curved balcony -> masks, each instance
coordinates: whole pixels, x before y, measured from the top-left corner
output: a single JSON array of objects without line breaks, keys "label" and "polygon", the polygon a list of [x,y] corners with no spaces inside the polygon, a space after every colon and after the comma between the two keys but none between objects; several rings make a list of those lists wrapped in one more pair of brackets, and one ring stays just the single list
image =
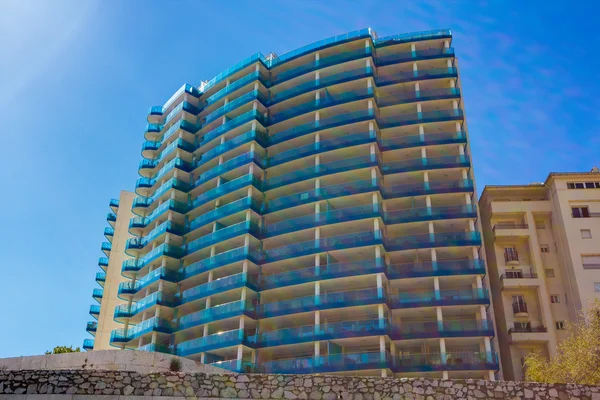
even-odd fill
[{"label": "curved balcony", "polygon": [[201,237],[185,245],[184,252],[185,256],[191,254],[205,248],[232,238],[246,234],[250,234],[256,237],[259,237],[260,231],[259,227],[254,223],[250,221],[244,221],[218,230],[212,233]]},{"label": "curved balcony", "polygon": [[382,231],[373,231],[354,233],[324,238],[316,239],[304,242],[299,242],[267,250],[265,250],[261,263],[268,263],[301,256],[329,251],[373,245],[383,243],[382,236]]},{"label": "curved balcony", "polygon": [[382,151],[415,147],[446,144],[461,144],[467,143],[466,132],[462,131],[455,132],[429,133],[422,135],[415,135],[390,138],[379,141],[379,146]]},{"label": "curved balcony", "polygon": [[[171,111],[166,115],[164,123],[165,125],[170,121],[178,114],[182,111],[186,112],[195,116],[202,110],[187,101],[182,101]],[[194,133],[197,131],[192,131],[189,133]],[[182,119],[180,121],[188,122]],[[188,123],[192,126],[194,124]],[[160,139],[164,141],[164,138]]]},{"label": "curved balcony", "polygon": [[180,236],[183,235],[185,230],[183,226],[177,224],[171,221],[167,220],[151,231],[145,236],[141,238],[139,237],[129,238],[126,243],[125,253],[131,256],[137,256],[141,250],[142,250],[162,235],[168,233]]},{"label": "curved balcony", "polygon": [[239,288],[248,287],[257,292],[258,292],[256,277],[243,272],[242,272],[205,283],[183,291],[181,295],[181,304],[189,303],[190,302],[220,293]]},{"label": "curved balcony", "polygon": [[454,57],[455,52],[453,48],[449,47],[449,48],[420,50],[400,53],[396,53],[383,56],[375,56],[375,64],[379,67],[406,62],[441,58]]},{"label": "curved balcony", "polygon": [[101,272],[97,272],[99,273],[96,273],[96,277],[95,279],[98,284],[103,287],[105,287],[104,286],[106,279],[106,273]]},{"label": "curved balcony", "polygon": [[265,191],[303,181],[309,179],[352,170],[377,166],[378,162],[374,154],[369,156],[365,156],[339,160],[323,164],[316,165],[268,179],[264,182],[263,188]]},{"label": "curved balcony", "polygon": [[92,296],[98,303],[102,303],[101,302],[103,295],[104,290],[102,289],[93,289],[93,293]]},{"label": "curved balcony", "polygon": [[456,121],[464,119],[463,111],[460,109],[453,109],[449,110],[440,110],[416,113],[400,114],[388,117],[378,117],[377,121],[380,128],[384,129],[401,126],[420,124],[438,122]]},{"label": "curved balcony", "polygon": [[127,343],[152,332],[171,334],[174,330],[174,323],[154,317],[150,319],[146,320],[139,324],[128,328],[127,330],[123,329],[119,329],[111,331],[110,343]]},{"label": "curved balcony", "polygon": [[236,117],[217,127],[206,133],[201,137],[197,147],[199,149],[207,143],[219,137],[225,133],[229,131],[245,124],[252,121],[258,121],[264,128],[267,124],[265,118],[261,112],[257,109],[255,110],[251,110]]},{"label": "curved balcony", "polygon": [[289,359],[277,360],[261,363],[256,366],[256,372],[261,373],[296,374],[308,374],[377,369],[391,369],[393,366],[392,358],[390,354],[386,352],[363,352],[359,353],[333,354],[322,356],[314,356]]},{"label": "curved balcony", "polygon": [[497,353],[493,352],[483,352],[461,351],[457,352],[420,354],[401,355],[395,358],[393,366],[394,372],[426,372],[456,370],[456,371],[479,370],[488,370],[497,371],[499,368],[499,363]]},{"label": "curved balcony", "polygon": [[374,319],[372,320],[348,321],[329,323],[325,323],[318,325],[310,325],[263,332],[248,338],[249,341],[257,348],[271,347],[290,344],[358,337],[387,335],[388,331],[388,322],[383,319]]},{"label": "curved balcony", "polygon": [[167,244],[168,243],[164,243],[148,253],[142,258],[136,259],[125,260],[122,265],[122,275],[129,278],[132,278],[134,274],[139,271],[152,262],[163,256],[178,259],[182,257],[184,253],[180,247]]},{"label": "curved balcony", "polygon": [[114,228],[114,227],[117,217],[114,213],[110,212],[107,215],[107,221],[108,221],[110,226]]},{"label": "curved balcony", "polygon": [[401,83],[434,79],[451,78],[457,78],[458,74],[457,69],[453,67],[448,67],[444,68],[436,68],[406,72],[398,72],[388,75],[379,75],[375,77],[376,85],[380,87]]},{"label": "curved balcony", "polygon": [[137,215],[142,216],[138,214],[144,209],[147,208],[155,202],[159,198],[166,193],[172,189],[187,193],[190,188],[190,184],[184,181],[177,178],[171,178],[157,189],[154,194],[150,197],[137,197],[133,200],[132,207],[132,212]]},{"label": "curved balcony", "polygon": [[229,94],[243,87],[248,84],[253,82],[257,80],[261,82],[265,87],[268,84],[269,78],[265,76],[259,71],[255,71],[231,83],[227,86],[210,96],[206,98],[205,103],[205,108],[228,95]]},{"label": "curved balcony", "polygon": [[372,109],[370,110],[363,110],[345,113],[299,125],[293,127],[269,136],[269,145],[277,144],[312,133],[323,130],[359,122],[373,120],[376,118]]},{"label": "curved balcony", "polygon": [[215,110],[207,115],[206,114],[205,121],[203,127],[208,125],[217,119],[242,106],[249,103],[254,101],[258,101],[264,105],[267,104],[267,100],[262,93],[258,90],[253,90],[240,96]]},{"label": "curved balcony", "polygon": [[100,305],[91,305],[89,310],[89,314],[94,318],[97,320],[99,316],[100,312]]},{"label": "curved balcony", "polygon": [[247,164],[254,163],[262,168],[265,168],[265,163],[262,158],[256,152],[250,151],[252,152],[245,153],[216,166],[201,174],[199,178],[195,182],[193,186],[197,187],[221,175],[236,169]]},{"label": "curved balcony", "polygon": [[397,185],[384,186],[382,189],[382,194],[385,199],[394,198],[400,198],[424,195],[438,194],[455,193],[467,193],[475,191],[472,179],[464,179],[466,180],[450,181],[445,180],[441,181],[434,181]]},{"label": "curved balcony", "polygon": [[179,320],[179,329],[182,330],[212,322],[242,315],[246,315],[252,318],[254,317],[254,307],[250,302],[242,301],[236,301],[207,308],[181,317]]},{"label": "curved balcony", "polygon": [[341,148],[346,148],[363,144],[372,143],[376,142],[376,136],[375,131],[362,133],[350,134],[337,138],[322,141],[303,146],[297,147],[291,149],[274,155],[268,158],[268,165],[271,167],[290,161],[294,161],[299,159],[305,157],[329,151]]},{"label": "curved balcony", "polygon": [[389,326],[389,335],[392,340],[407,340],[431,338],[466,337],[478,337],[483,336],[490,337],[494,337],[493,320],[481,320],[471,319],[469,320],[455,320],[433,321],[402,322],[398,325]]},{"label": "curved balcony", "polygon": [[464,290],[444,290],[417,292],[404,292],[388,296],[388,303],[391,308],[406,308],[429,307],[441,306],[464,305],[490,305],[490,299],[487,289],[466,289]]},{"label": "curved balcony", "polygon": [[184,267],[179,270],[181,276],[181,280],[183,280],[220,267],[245,260],[249,260],[255,264],[259,264],[260,255],[258,252],[248,247],[240,247],[219,254],[213,257],[206,258],[202,260]]},{"label": "curved balcony", "polygon": [[260,190],[262,190],[262,181],[258,178],[251,174],[247,174],[220,185],[212,189],[210,189],[198,195],[191,203],[189,210],[190,211],[208,202],[216,199],[224,195],[251,185]]},{"label": "curved balcony", "polygon": [[293,194],[274,199],[266,203],[262,213],[270,213],[297,206],[303,204],[307,204],[319,201],[362,193],[367,193],[379,190],[378,179],[368,179],[323,187]]},{"label": "curved balcony", "polygon": [[105,271],[106,271],[107,268],[109,263],[109,258],[105,257],[100,257],[98,262],[98,266]]},{"label": "curved balcony", "polygon": [[441,260],[430,262],[420,262],[400,264],[394,264],[386,265],[386,274],[389,279],[398,279],[424,277],[441,276],[466,275],[485,275],[486,273],[484,260],[478,259],[474,260],[467,259],[463,260]]},{"label": "curved balcony", "polygon": [[142,229],[146,227],[165,212],[168,211],[173,211],[178,213],[183,214],[187,212],[187,204],[173,199],[169,199],[164,202],[159,206],[151,213],[145,217],[135,217],[130,219],[129,226],[130,233],[137,235],[141,234],[140,232],[132,233],[130,229]]},{"label": "curved balcony", "polygon": [[101,245],[101,251],[108,257],[110,257],[110,255],[112,248],[112,244],[109,242],[103,242]]},{"label": "curved balcony", "polygon": [[366,289],[341,292],[335,292],[317,295],[303,297],[263,304],[259,305],[256,313],[261,318],[268,318],[282,315],[286,315],[311,311],[356,306],[360,306],[370,304],[378,304],[385,303],[385,297],[382,289],[374,288]]},{"label": "curved balcony", "polygon": [[372,259],[341,263],[335,263],[282,272],[277,274],[269,275],[263,275],[259,277],[259,287],[263,290],[273,289],[293,285],[338,278],[373,274],[385,272],[383,259]]},{"label": "curved balcony", "polygon": [[147,196],[150,191],[149,189],[153,188],[160,179],[165,175],[175,169],[185,172],[190,172],[192,169],[192,165],[184,160],[180,158],[175,158],[166,164],[155,174],[153,178],[147,177],[143,177],[139,178],[136,182],[135,189],[136,194],[143,196]]},{"label": "curved balcony", "polygon": [[97,329],[97,322],[87,322],[86,331],[92,335],[93,336],[95,336]]},{"label": "curved balcony", "polygon": [[[161,106],[152,106],[148,111],[148,122],[155,123],[157,123],[160,118],[164,113],[164,108]],[[153,121],[150,121],[151,117],[158,117],[156,118],[152,118]]]},{"label": "curved balcony", "polygon": [[158,155],[150,161],[152,162],[154,167],[155,167],[166,158],[170,154],[177,150],[182,150],[188,153],[193,153],[195,149],[195,145],[181,138],[178,138],[171,143],[162,150],[159,155]]},{"label": "curved balcony", "polygon": [[432,157],[389,162],[385,162],[381,167],[382,174],[392,174],[424,170],[428,170],[452,168],[468,168],[470,165],[470,158],[467,155]]},{"label": "curved balcony", "polygon": [[266,147],[267,139],[266,135],[262,132],[255,130],[251,130],[232,139],[226,141],[202,154],[199,159],[195,162],[194,169],[221,155],[244,144],[254,141],[258,142],[261,146]]},{"label": "curved balcony", "polygon": [[168,354],[174,354],[174,350],[172,346],[169,345],[155,344],[150,343],[148,344],[138,348],[137,350],[142,351],[152,352],[156,352]]},{"label": "curved balcony", "polygon": [[237,213],[248,210],[253,210],[259,214],[261,209],[261,203],[251,197],[244,197],[244,198],[237,200],[225,205],[216,208],[203,214],[189,222],[186,231],[191,232],[210,223],[214,222],[218,220]]},{"label": "curved balcony", "polygon": [[107,226],[104,230],[104,235],[108,241],[109,240],[112,244],[112,240],[114,235],[114,228],[108,227]]},{"label": "curved balcony", "polygon": [[119,200],[117,199],[110,199],[109,206],[114,213],[116,213],[119,207]]},{"label": "curved balcony", "polygon": [[171,270],[165,267],[162,267],[150,272],[141,278],[137,279],[134,283],[130,281],[126,282],[122,282],[119,284],[118,295],[127,294],[132,295],[160,280],[164,280],[168,282],[178,282],[180,278],[180,275],[178,271]]},{"label": "curved balcony", "polygon": [[125,322],[125,320],[132,318],[142,312],[155,306],[175,307],[180,304],[177,299],[172,295],[159,292],[155,292],[140,300],[131,304],[131,306],[127,304],[121,304],[115,308],[113,316],[115,321],[120,322]]},{"label": "curved balcony", "polygon": [[360,206],[350,207],[323,212],[311,214],[299,217],[288,219],[262,226],[261,232],[263,237],[267,238],[291,232],[303,230],[331,224],[377,217],[381,216],[380,204],[369,204]]},{"label": "curved balcony", "polygon": [[87,351],[89,351],[93,350],[94,344],[94,339],[84,339],[83,345],[83,349]]},{"label": "curved balcony", "polygon": [[438,233],[404,236],[385,239],[384,244],[385,248],[389,251],[399,251],[426,248],[439,247],[462,246],[481,246],[481,240],[480,233],[475,230],[470,232]]},{"label": "curved balcony", "polygon": [[235,346],[247,343],[245,331],[241,329],[237,329],[229,331],[221,332],[190,340],[177,344],[177,355],[186,357],[195,354],[212,350]]},{"label": "curved balcony", "polygon": [[156,161],[152,160],[142,159],[139,164],[138,167],[138,172],[141,176],[146,177],[148,177],[152,175],[152,171],[156,166],[158,164]]},{"label": "curved balcony", "polygon": [[264,56],[260,53],[255,53],[255,54],[247,58],[222,72],[204,84],[202,88],[204,93],[208,93],[215,85],[224,80],[228,77],[240,71],[249,66],[258,62],[262,63],[266,67],[268,64],[268,62]]},{"label": "curved balcony", "polygon": [[145,141],[142,145],[142,149],[141,153],[143,158],[149,159],[153,159],[156,151],[160,148],[161,143],[156,141]]},{"label": "curved balcony", "polygon": [[407,92],[383,96],[376,96],[376,104],[381,108],[403,104],[418,102],[437,100],[453,99],[457,99],[461,97],[461,93],[459,88],[441,88],[443,89],[420,90],[421,91]]},{"label": "curved balcony", "polygon": [[394,210],[383,212],[383,219],[386,224],[394,224],[421,221],[427,221],[445,219],[472,218],[477,218],[477,211],[475,205],[461,205],[457,206],[428,207],[396,210]]}]

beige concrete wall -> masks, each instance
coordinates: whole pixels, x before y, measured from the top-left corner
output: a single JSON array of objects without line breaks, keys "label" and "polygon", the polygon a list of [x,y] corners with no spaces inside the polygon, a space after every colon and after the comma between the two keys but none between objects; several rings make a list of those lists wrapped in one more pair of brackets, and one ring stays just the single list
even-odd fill
[{"label": "beige concrete wall", "polygon": [[117,297],[119,284],[127,279],[121,275],[122,262],[130,257],[124,253],[127,240],[131,237],[128,230],[130,220],[134,215],[131,210],[133,200],[136,196],[134,192],[121,191],[119,198],[119,208],[117,213],[117,217],[108,267],[106,273],[106,279],[99,317],[98,318],[98,326],[94,343],[94,350],[101,350],[114,349],[109,345],[111,330],[122,328],[123,324],[116,323],[113,318],[115,307],[126,302]]}]

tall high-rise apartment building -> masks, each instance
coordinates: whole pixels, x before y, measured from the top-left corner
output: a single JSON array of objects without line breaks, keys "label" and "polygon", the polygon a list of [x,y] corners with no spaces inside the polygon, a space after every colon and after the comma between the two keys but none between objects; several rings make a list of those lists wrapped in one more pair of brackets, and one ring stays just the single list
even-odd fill
[{"label": "tall high-rise apartment building", "polygon": [[102,271],[96,273],[96,281],[100,287],[93,290],[93,297],[99,304],[91,305],[89,313],[96,321],[87,322],[87,330],[95,339],[84,339],[83,348],[87,350],[102,350],[115,348],[110,345],[110,336],[112,331],[122,326],[114,320],[113,314],[116,307],[127,302],[119,298],[119,284],[127,279],[121,275],[122,263],[130,257],[125,254],[125,247],[131,235],[128,231],[130,219],[134,216],[131,210],[133,200],[137,195],[131,192],[121,191],[119,199],[111,199],[109,205],[111,211],[107,215],[107,221],[109,226],[104,229],[104,235],[108,241],[101,243],[101,250],[104,254],[99,260],[98,265]]},{"label": "tall high-rise apartment building", "polygon": [[150,108],[137,184],[129,229],[136,237],[129,240],[125,252],[133,258],[122,263],[122,274],[131,280],[120,285],[119,296],[128,303],[115,309],[114,318],[122,327],[112,332],[110,344],[115,347],[169,352],[232,370],[289,373],[345,373],[384,375],[493,378],[500,365],[493,344],[494,333],[481,238],[457,62],[448,29],[378,38],[370,28],[316,42],[282,56],[255,54],[199,86],[184,85],[164,105]]},{"label": "tall high-rise apartment building", "polygon": [[551,173],[544,183],[526,185],[486,186],[481,197],[480,206],[491,285],[495,311],[504,378],[521,380],[524,376],[523,365],[524,356],[533,351],[538,351],[548,356],[555,354],[557,343],[566,336],[565,327],[567,323],[575,321],[582,309],[589,301],[600,298],[600,174],[596,168],[588,173]]}]

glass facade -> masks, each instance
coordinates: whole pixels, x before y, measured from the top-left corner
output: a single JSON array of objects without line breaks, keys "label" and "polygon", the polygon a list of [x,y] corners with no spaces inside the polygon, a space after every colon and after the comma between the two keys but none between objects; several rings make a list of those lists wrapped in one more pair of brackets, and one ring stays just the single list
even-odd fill
[{"label": "glass facade", "polygon": [[[442,377],[493,377],[499,363],[492,342],[495,335],[490,315],[485,262],[480,257],[481,239],[477,223],[478,215],[459,76],[448,29],[378,38],[370,28],[317,42],[282,56],[256,54],[197,87],[184,86],[163,106],[150,107],[135,192],[129,231],[134,237],[128,241],[121,274],[131,280],[119,285],[119,298],[128,302],[114,310],[114,319],[124,325],[110,335],[114,347],[169,352],[230,370],[270,373],[349,373],[409,376],[416,373]],[[106,242],[101,249],[109,256],[112,243]]]}]

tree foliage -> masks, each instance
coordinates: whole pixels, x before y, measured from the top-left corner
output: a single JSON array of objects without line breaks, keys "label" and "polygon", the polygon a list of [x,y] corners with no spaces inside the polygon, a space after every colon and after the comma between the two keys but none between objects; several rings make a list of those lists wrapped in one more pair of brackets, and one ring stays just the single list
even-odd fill
[{"label": "tree foliage", "polygon": [[80,348],[78,347],[74,349],[73,348],[72,346],[57,346],[51,351],[46,351],[45,353],[46,355],[51,354],[58,354],[69,353],[80,352]]},{"label": "tree foliage", "polygon": [[543,355],[539,353],[532,353],[526,356],[525,360],[526,380],[550,383],[573,383],[595,385],[600,385],[600,301],[596,299],[585,308],[576,322],[567,324],[568,336],[558,344],[556,354],[549,360]]}]

